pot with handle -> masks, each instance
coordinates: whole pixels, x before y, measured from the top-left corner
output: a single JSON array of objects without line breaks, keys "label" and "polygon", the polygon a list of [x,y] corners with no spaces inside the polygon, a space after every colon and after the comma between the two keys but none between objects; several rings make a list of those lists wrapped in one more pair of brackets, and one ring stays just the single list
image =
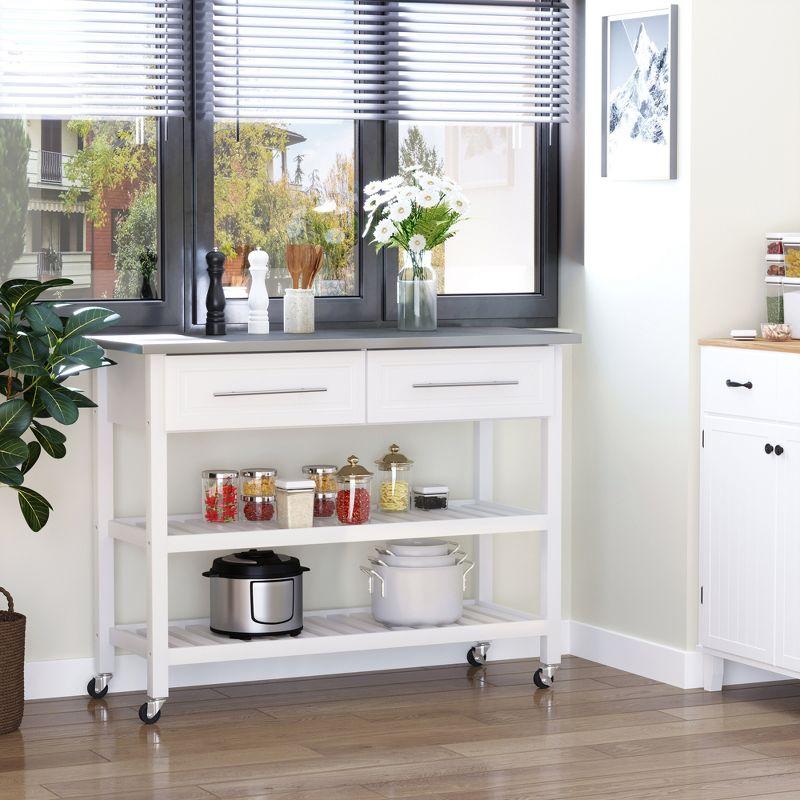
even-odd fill
[{"label": "pot with handle", "polygon": [[[434,567],[396,567],[374,562],[370,567],[361,567],[361,571],[368,575],[373,617],[379,622],[390,627],[422,627],[453,624],[461,617],[467,576],[475,566],[473,562],[463,561],[457,565]],[[380,581],[380,591],[375,587],[375,580]]]},{"label": "pot with handle", "polygon": [[24,656],[26,617],[14,611],[14,603],[11,594],[0,586],[0,592],[5,598],[8,604],[8,611],[0,611],[0,735],[13,732],[19,728],[22,720],[24,708]]},{"label": "pot with handle", "polygon": [[456,542],[434,539],[408,539],[389,542],[382,548],[376,548],[378,552],[385,555],[426,557],[451,555],[460,552],[460,545]]},{"label": "pot with handle", "polygon": [[387,566],[404,567],[425,567],[452,566],[461,563],[467,559],[467,554],[457,550],[452,555],[436,556],[399,556],[393,555],[382,549],[375,548],[380,555],[380,559],[370,558],[371,561],[377,561]]}]

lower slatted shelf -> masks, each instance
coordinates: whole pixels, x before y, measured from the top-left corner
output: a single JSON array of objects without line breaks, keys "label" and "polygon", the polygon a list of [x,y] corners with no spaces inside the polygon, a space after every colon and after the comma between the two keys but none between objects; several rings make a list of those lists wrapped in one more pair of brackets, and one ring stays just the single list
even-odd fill
[{"label": "lower slatted shelf", "polygon": [[[174,621],[169,626],[169,663],[173,665],[353,651],[453,643],[543,635],[548,633],[548,622],[532,615],[488,603],[466,601],[461,619],[452,625],[424,628],[388,628],[376,622],[367,608],[319,612],[309,612],[304,615],[304,630],[298,637],[257,638],[250,641],[242,641],[215,634],[208,628],[208,620]],[[147,652],[146,627],[140,624],[118,626],[112,630],[111,640],[117,646],[142,655]]]}]

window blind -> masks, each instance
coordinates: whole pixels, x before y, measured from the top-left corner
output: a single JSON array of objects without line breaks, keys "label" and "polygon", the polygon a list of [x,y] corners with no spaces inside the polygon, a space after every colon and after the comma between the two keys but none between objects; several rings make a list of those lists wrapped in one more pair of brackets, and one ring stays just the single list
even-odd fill
[{"label": "window blind", "polygon": [[184,23],[183,0],[0,0],[0,116],[59,118],[120,118],[179,115],[184,111]]},{"label": "window blind", "polygon": [[432,121],[561,122],[566,119],[568,80],[568,11],[567,2],[520,0],[212,0],[214,116],[220,119],[360,119]]}]

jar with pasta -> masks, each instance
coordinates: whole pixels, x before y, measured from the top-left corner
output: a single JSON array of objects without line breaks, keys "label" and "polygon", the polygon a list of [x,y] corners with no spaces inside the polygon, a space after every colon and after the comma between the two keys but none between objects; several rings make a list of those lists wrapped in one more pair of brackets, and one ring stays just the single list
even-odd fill
[{"label": "jar with pasta", "polygon": [[275,494],[275,483],[277,471],[274,467],[257,467],[255,468],[248,468],[240,470],[241,480],[241,495],[251,497],[265,497],[274,498]]},{"label": "jar with pasta", "polygon": [[381,511],[390,512],[405,512],[409,510],[411,493],[411,474],[413,461],[401,453],[397,444],[392,444],[388,452],[380,459],[375,462],[379,472],[378,507]]}]

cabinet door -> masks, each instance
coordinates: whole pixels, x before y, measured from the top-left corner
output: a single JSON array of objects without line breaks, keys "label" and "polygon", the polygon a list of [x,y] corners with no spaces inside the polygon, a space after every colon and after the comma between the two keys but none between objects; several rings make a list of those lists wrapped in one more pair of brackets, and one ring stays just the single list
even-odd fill
[{"label": "cabinet door", "polygon": [[783,451],[776,459],[778,466],[777,551],[776,584],[777,588],[776,643],[775,664],[791,670],[800,671],[800,428],[793,426],[784,426],[775,434],[776,444],[780,445]]},{"label": "cabinet door", "polygon": [[771,663],[774,653],[775,579],[775,552],[777,505],[777,477],[779,458],[764,451],[767,444],[775,445],[775,433],[781,426],[707,415],[704,419],[703,477],[701,495],[701,581],[703,592],[700,619],[700,636],[702,645],[760,662]]}]

